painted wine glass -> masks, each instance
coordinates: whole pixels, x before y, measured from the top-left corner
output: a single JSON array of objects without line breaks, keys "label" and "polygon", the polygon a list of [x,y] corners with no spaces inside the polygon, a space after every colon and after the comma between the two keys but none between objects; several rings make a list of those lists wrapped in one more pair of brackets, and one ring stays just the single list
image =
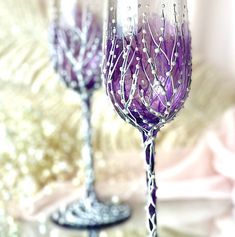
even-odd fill
[{"label": "painted wine glass", "polygon": [[100,1],[88,0],[54,0],[53,5],[53,18],[50,30],[50,41],[51,55],[55,70],[66,85],[80,94],[81,99],[82,119],[80,124],[83,136],[83,145],[81,153],[86,166],[86,194],[84,198],[68,205],[67,207],[61,208],[52,214],[51,219],[57,224],[65,227],[82,229],[87,228],[99,228],[121,222],[129,218],[130,214],[130,210],[127,205],[121,204],[115,204],[111,202],[101,202],[98,198],[95,189],[95,181],[93,152],[91,138],[92,134],[91,125],[91,101],[94,90],[100,88],[101,84],[101,69],[100,69],[102,54],[102,18],[98,17],[101,10],[101,5]]},{"label": "painted wine glass", "polygon": [[116,111],[124,120],[137,128],[141,132],[145,149],[146,161],[147,185],[148,194],[147,207],[149,236],[153,237],[157,236],[157,206],[156,201],[157,197],[156,193],[157,189],[155,177],[155,138],[162,127],[168,122],[174,119],[176,115],[183,106],[190,90],[192,69],[191,56],[191,39],[188,21],[187,4],[186,0],[108,0],[105,19],[104,34],[104,57],[102,65],[103,75],[107,93]]}]

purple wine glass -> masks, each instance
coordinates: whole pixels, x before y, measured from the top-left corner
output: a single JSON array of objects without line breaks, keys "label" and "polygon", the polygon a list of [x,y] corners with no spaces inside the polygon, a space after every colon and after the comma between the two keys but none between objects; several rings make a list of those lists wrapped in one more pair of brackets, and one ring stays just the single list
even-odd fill
[{"label": "purple wine glass", "polygon": [[98,13],[101,11],[101,5],[99,1],[85,0],[54,0],[53,11],[53,19],[50,31],[50,41],[52,61],[56,71],[67,86],[80,94],[82,104],[81,108],[83,113],[83,119],[81,123],[84,144],[81,151],[86,167],[86,195],[83,199],[70,204],[66,208],[62,208],[52,214],[51,219],[57,224],[65,227],[82,229],[86,228],[90,229],[95,228],[99,228],[121,222],[129,218],[130,214],[130,210],[128,206],[123,204],[115,204],[111,202],[101,202],[98,198],[95,189],[95,181],[93,152],[91,138],[92,133],[91,126],[91,100],[94,90],[100,88],[101,84],[101,71],[100,66],[102,59],[102,23]]},{"label": "purple wine glass", "polygon": [[104,56],[102,68],[107,93],[117,113],[127,122],[139,129],[142,134],[145,150],[147,169],[147,178],[148,200],[147,204],[148,222],[148,226],[151,237],[157,236],[157,214],[156,201],[157,197],[156,193],[157,189],[156,185],[154,164],[155,162],[155,138],[162,126],[173,119],[183,106],[188,96],[190,90],[192,69],[191,56],[191,39],[188,21],[187,4],[187,0],[109,0],[107,6],[107,12],[105,21],[104,38]]}]

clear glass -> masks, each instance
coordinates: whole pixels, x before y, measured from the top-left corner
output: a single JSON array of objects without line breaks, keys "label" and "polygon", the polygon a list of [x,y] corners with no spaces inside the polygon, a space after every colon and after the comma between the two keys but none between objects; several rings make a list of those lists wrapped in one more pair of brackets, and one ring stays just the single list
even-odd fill
[{"label": "clear glass", "polygon": [[188,19],[187,4],[186,0],[107,0],[104,29],[104,57],[102,65],[106,91],[117,113],[127,122],[139,129],[142,134],[145,149],[147,178],[148,197],[147,208],[149,233],[151,237],[155,237],[157,233],[156,185],[154,164],[155,160],[155,138],[161,127],[174,118],[178,112],[183,106],[190,90],[192,66],[191,59],[191,38],[189,28]]},{"label": "clear glass", "polygon": [[71,204],[67,207],[59,210],[52,215],[52,220],[57,224],[71,228],[96,228],[120,222],[127,219],[130,215],[130,210],[126,205],[110,203],[104,203],[99,200],[95,191],[95,177],[93,163],[94,163],[92,146],[91,111],[91,100],[94,90],[100,88],[101,84],[101,71],[100,67],[102,59],[102,20],[100,12],[102,12],[102,5],[100,1],[88,0],[53,0],[53,18],[50,30],[50,41],[52,61],[55,69],[59,76],[68,87],[78,92],[81,96],[83,118],[80,124],[82,131],[84,144],[81,151],[82,157],[86,166],[86,195],[84,199]]}]

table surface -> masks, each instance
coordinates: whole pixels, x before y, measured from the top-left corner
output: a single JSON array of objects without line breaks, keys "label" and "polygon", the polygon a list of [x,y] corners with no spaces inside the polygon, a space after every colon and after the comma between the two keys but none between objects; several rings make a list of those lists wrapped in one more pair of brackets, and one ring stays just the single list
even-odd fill
[{"label": "table surface", "polygon": [[[235,220],[232,216],[232,212],[233,208],[231,202],[227,200],[189,200],[185,201],[180,200],[176,201],[159,201],[159,215],[158,219],[159,237],[226,237],[235,236]],[[132,204],[133,214],[131,219],[125,223],[112,228],[102,230],[99,232],[90,232],[70,230],[59,228],[46,219],[39,222],[34,222],[14,221],[10,216],[4,218],[0,216],[0,236],[4,237],[72,237],[86,236],[93,237],[146,237],[147,235],[145,224],[145,217],[144,204],[142,203]]]}]

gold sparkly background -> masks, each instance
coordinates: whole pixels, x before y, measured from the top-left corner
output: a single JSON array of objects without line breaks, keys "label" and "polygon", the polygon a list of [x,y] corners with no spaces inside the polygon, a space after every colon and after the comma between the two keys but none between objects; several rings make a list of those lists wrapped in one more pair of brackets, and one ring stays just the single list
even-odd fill
[{"label": "gold sparkly background", "polygon": [[[44,187],[52,182],[60,180],[73,180],[79,185],[83,180],[83,163],[80,157],[81,136],[79,132],[80,108],[80,102],[79,97],[76,93],[66,89],[55,74],[50,63],[48,51],[47,33],[49,18],[49,1],[31,0],[5,0],[0,2],[0,181],[1,199],[5,202],[14,200],[19,201],[34,195]],[[213,68],[200,60],[195,52],[194,57],[194,68],[192,92],[184,110],[180,114],[175,121],[165,127],[158,137],[158,144],[161,149],[172,149],[176,147],[189,146],[193,145],[203,130],[222,114],[225,110],[235,102],[234,87],[231,83],[228,76],[219,73]],[[101,172],[97,172],[98,178],[107,176],[106,170],[109,162],[106,157],[111,154],[119,151],[140,150],[140,137],[137,131],[117,117],[107,99],[103,89],[95,93],[92,122],[94,129],[94,144],[96,163],[104,164],[99,167]]]}]

